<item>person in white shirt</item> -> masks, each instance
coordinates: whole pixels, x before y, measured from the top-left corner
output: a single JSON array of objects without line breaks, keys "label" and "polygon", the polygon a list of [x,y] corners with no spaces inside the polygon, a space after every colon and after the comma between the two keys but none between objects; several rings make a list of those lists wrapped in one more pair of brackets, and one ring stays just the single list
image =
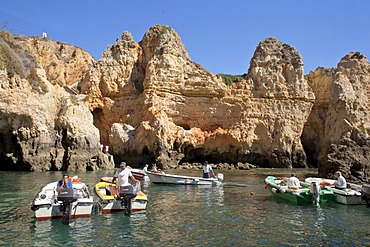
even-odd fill
[{"label": "person in white shirt", "polygon": [[286,186],[287,184],[288,188],[293,189],[298,189],[300,186],[300,182],[298,178],[294,176],[296,175],[293,173],[292,172],[291,177],[288,178],[286,182]]},{"label": "person in white shirt", "polygon": [[338,171],[335,173],[335,177],[338,179],[333,184],[337,190],[338,189],[343,190],[347,188],[347,184],[345,179],[342,175],[340,171]]},{"label": "person in white shirt", "polygon": [[134,182],[134,186],[135,186],[137,181],[134,177],[129,169],[126,169],[126,163],[124,162],[123,161],[120,165],[120,166],[119,170],[118,168],[112,180],[112,183],[114,183],[117,179],[116,186],[118,189],[118,191],[120,187],[131,185],[129,182],[129,178],[131,178]]},{"label": "person in white shirt", "polygon": [[145,164],[145,165],[143,169],[143,170],[146,174],[148,168],[148,164]]},{"label": "person in white shirt", "polygon": [[206,160],[203,165],[203,178],[210,178],[211,172],[213,175],[214,177],[215,175],[213,171],[212,168],[208,163]]}]

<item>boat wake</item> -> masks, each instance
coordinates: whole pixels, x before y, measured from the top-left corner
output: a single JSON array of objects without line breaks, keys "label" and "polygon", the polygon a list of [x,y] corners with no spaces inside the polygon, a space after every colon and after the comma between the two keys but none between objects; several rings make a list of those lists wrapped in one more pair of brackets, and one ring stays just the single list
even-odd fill
[{"label": "boat wake", "polygon": [[248,187],[249,185],[247,184],[235,182],[223,182],[223,186],[226,187],[224,186],[229,187]]}]

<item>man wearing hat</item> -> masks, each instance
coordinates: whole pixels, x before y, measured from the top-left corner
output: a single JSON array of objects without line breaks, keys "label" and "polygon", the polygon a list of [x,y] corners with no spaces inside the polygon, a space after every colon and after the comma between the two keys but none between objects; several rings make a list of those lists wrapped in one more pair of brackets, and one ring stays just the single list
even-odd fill
[{"label": "man wearing hat", "polygon": [[134,186],[135,186],[137,181],[134,177],[129,169],[126,169],[126,164],[127,163],[123,162],[120,164],[120,168],[118,168],[112,180],[112,184],[113,183],[117,180],[117,188],[119,188],[125,186],[130,185],[129,180],[130,177],[134,182]]}]

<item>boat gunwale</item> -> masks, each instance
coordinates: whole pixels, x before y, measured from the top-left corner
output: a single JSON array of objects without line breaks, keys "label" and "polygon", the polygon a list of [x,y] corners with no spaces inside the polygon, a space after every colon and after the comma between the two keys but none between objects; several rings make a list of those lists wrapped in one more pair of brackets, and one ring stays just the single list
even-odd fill
[{"label": "boat gunwale", "polygon": [[198,180],[214,182],[215,181],[220,181],[216,178],[208,178],[198,177],[188,176],[178,175],[162,173],[147,172],[147,174],[154,175],[160,177],[162,176],[167,177],[177,178],[186,180],[187,179]]}]

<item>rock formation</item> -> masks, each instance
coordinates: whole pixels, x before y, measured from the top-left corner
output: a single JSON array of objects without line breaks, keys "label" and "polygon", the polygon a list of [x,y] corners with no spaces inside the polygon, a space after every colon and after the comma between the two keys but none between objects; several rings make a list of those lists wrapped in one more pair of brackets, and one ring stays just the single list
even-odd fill
[{"label": "rock formation", "polygon": [[45,38],[14,36],[2,31],[0,37],[0,151],[1,169],[24,170],[82,170],[113,169],[114,163],[100,149],[101,145],[108,145],[116,163],[124,160],[134,167],[139,167],[146,163],[157,163],[162,169],[193,167],[206,160],[212,163],[224,164],[217,167],[228,167],[233,164],[240,169],[251,169],[249,163],[262,167],[298,167],[317,166],[321,176],[331,176],[335,170],[341,170],[350,180],[369,181],[370,172],[369,131],[369,62],[360,52],[350,53],[341,60],[336,69],[319,68],[305,76],[302,58],[294,48],[273,38],[268,38],[258,44],[246,74],[239,80],[227,85],[220,75],[214,75],[192,61],[178,34],[170,27],[157,25],[148,30],[140,42],[135,42],[130,32],[123,32],[121,38],[107,48],[96,63],[88,53],[77,47]]},{"label": "rock formation", "polygon": [[204,160],[233,163],[248,162],[265,167],[306,167],[305,153],[299,140],[314,101],[314,96],[304,77],[302,59],[295,49],[272,38],[267,39],[259,44],[251,62],[251,66],[245,79],[236,85],[226,86],[220,76],[213,75],[191,60],[177,33],[168,26],[154,26],[146,33],[141,42],[136,43],[128,32],[124,32],[121,39],[105,51],[102,58],[79,85],[80,92],[87,95],[86,101],[102,134],[102,141],[111,146],[111,150],[117,157],[133,163],[156,162],[165,168],[175,167],[184,162],[194,162]]},{"label": "rock formation", "polygon": [[[0,65],[0,157],[2,170],[25,170],[38,171],[61,170],[92,170],[102,168],[112,168],[113,164],[100,152],[99,131],[93,124],[93,118],[87,107],[80,103],[77,97],[65,91],[62,86],[81,78],[84,69],[88,68],[93,59],[84,51],[78,48],[64,44],[66,50],[75,51],[68,55],[69,64],[65,64],[65,58],[56,56],[61,49],[54,49],[58,44],[53,41],[36,37],[29,38],[13,36],[3,31],[0,36],[0,51],[1,56]],[[59,76],[57,71],[43,69],[52,67],[54,63],[63,76]],[[100,157],[100,163],[90,162],[92,157]],[[77,54],[82,54],[80,58]],[[71,54],[75,54],[74,58]]]},{"label": "rock formation", "polygon": [[370,65],[367,59],[359,52],[352,52],[342,58],[338,65],[337,69],[329,69],[319,68],[308,75],[308,80],[316,95],[316,100],[313,109],[307,122],[303,136],[303,141],[310,151],[313,161],[318,164],[319,170],[319,175],[324,176],[333,177],[336,170],[342,171],[345,177],[350,178],[350,180],[369,181],[370,177],[370,148],[369,129],[370,131],[369,99]]}]

